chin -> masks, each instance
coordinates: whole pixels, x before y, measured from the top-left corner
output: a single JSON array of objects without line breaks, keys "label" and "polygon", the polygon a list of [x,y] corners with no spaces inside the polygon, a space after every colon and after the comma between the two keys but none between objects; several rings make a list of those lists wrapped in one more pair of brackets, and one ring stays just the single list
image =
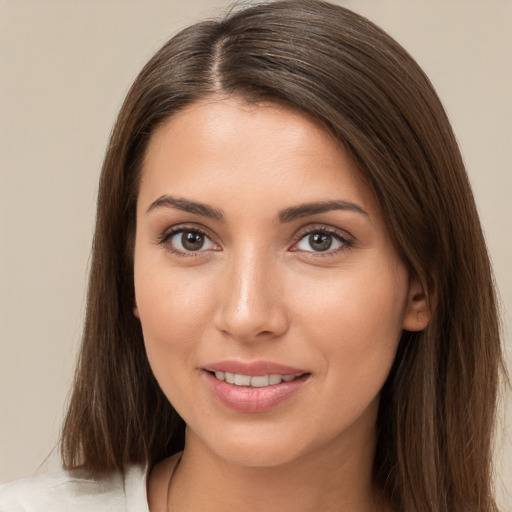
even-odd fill
[{"label": "chin", "polygon": [[309,450],[300,439],[282,431],[276,437],[276,430],[280,428],[276,426],[269,429],[267,424],[267,428],[259,429],[250,429],[244,428],[222,434],[212,431],[205,436],[196,435],[187,427],[187,443],[201,443],[215,458],[219,458],[233,465],[245,467],[275,467],[287,464],[301,457]]},{"label": "chin", "polygon": [[255,442],[254,439],[252,443],[231,443],[217,455],[233,465],[256,468],[266,468],[282,466],[291,463],[296,460],[302,455],[302,451],[295,448],[285,446],[281,443],[275,443]]}]

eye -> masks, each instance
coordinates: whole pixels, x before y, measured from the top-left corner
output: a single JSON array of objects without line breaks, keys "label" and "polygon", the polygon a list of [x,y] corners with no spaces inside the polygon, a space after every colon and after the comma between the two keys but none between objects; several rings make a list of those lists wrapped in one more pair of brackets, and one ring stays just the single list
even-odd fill
[{"label": "eye", "polygon": [[333,254],[339,251],[350,247],[352,243],[350,239],[337,232],[336,232],[324,228],[311,230],[304,234],[293,247],[294,251],[325,253]]},{"label": "eye", "polygon": [[218,245],[213,242],[205,233],[197,229],[187,228],[176,228],[164,234],[159,243],[164,246],[173,253],[182,254],[198,252],[202,252],[210,250],[219,250]]}]

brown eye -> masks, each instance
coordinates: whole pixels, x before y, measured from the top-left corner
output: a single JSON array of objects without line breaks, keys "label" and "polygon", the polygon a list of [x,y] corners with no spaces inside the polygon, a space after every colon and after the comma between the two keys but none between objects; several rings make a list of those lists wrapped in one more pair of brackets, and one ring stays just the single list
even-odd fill
[{"label": "brown eye", "polygon": [[293,251],[299,251],[313,254],[318,253],[334,254],[343,249],[347,249],[351,247],[352,243],[351,239],[338,232],[331,232],[324,229],[318,229],[316,230],[312,230],[304,234],[293,247]]},{"label": "brown eye", "polygon": [[308,236],[308,241],[310,246],[314,251],[321,252],[329,250],[331,247],[333,239],[332,235],[323,233],[314,233]]},{"label": "brown eye", "polygon": [[184,231],[181,236],[181,243],[184,249],[188,251],[195,251],[200,250],[203,246],[205,241],[205,237],[202,233],[189,231]]},{"label": "brown eye", "polygon": [[161,239],[160,244],[164,246],[173,253],[184,255],[194,253],[201,253],[210,250],[216,251],[220,249],[210,238],[210,237],[201,231],[196,229],[176,229],[165,235]]}]

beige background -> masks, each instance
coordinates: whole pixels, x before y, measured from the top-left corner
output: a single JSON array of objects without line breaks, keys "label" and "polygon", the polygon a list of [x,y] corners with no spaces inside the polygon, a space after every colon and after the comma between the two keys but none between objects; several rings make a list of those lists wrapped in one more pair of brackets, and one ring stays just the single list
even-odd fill
[{"label": "beige background", "polygon": [[[140,67],[172,33],[196,19],[221,13],[229,5],[229,1],[133,0],[0,0],[0,463],[0,482],[58,466],[55,454],[44,462],[57,440],[81,328],[97,180],[107,137],[124,95]],[[503,304],[507,358],[512,361],[512,271],[512,0],[348,0],[339,2],[373,19],[405,46],[426,70],[443,100],[461,144],[486,233]],[[503,410],[497,461],[499,498],[505,510],[512,510],[512,408],[509,404],[507,418]]]}]

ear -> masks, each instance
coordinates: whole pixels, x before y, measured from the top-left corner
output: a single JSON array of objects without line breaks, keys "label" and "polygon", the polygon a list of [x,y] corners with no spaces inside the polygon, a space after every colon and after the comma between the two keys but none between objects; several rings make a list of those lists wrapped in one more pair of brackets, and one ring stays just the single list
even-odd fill
[{"label": "ear", "polygon": [[415,278],[410,281],[408,300],[404,317],[403,325],[403,329],[409,331],[420,331],[427,327],[431,318],[429,299],[428,293],[426,292],[424,287],[418,279]]},{"label": "ear", "polygon": [[134,299],[134,302],[133,313],[136,318],[140,320],[139,310],[138,309],[136,301]]}]

